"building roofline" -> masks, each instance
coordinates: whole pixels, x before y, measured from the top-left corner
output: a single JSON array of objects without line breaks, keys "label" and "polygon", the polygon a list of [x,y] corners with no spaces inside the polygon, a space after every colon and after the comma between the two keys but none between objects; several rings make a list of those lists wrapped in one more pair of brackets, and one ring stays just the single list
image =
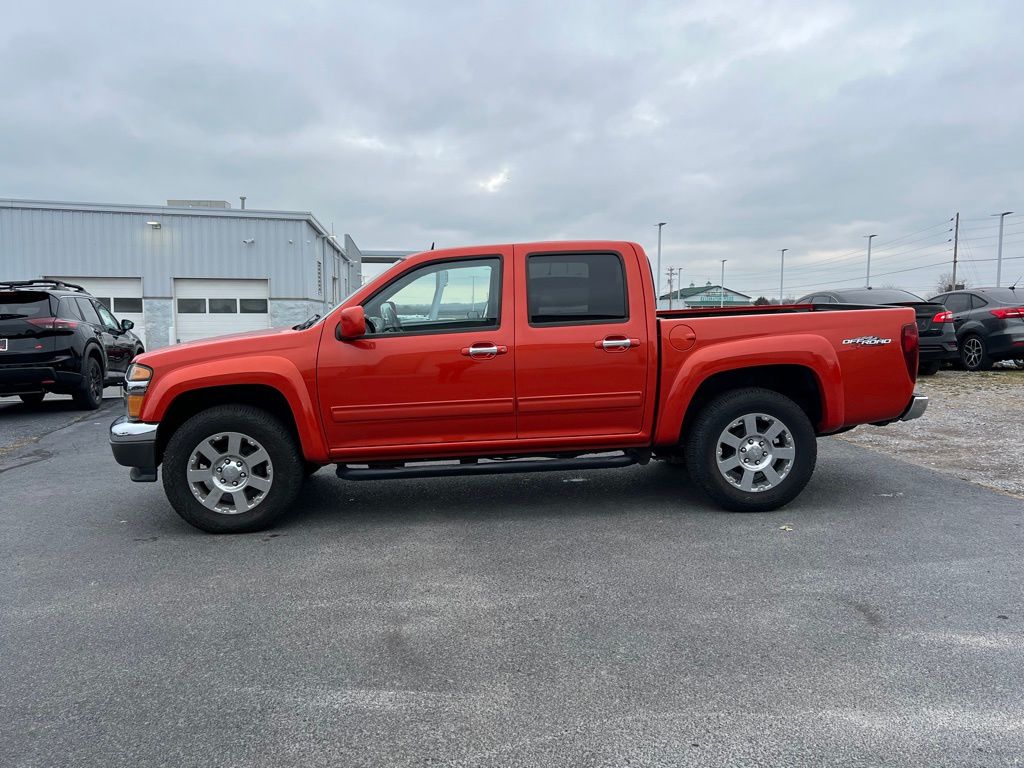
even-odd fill
[{"label": "building roofline", "polygon": [[6,198],[0,198],[0,208],[115,213],[133,213],[145,215],[164,215],[245,218],[302,221],[308,222],[329,245],[347,260],[351,261],[337,240],[315,216],[311,211],[286,211],[263,209],[207,208],[195,207],[175,207],[162,205],[112,204]]}]

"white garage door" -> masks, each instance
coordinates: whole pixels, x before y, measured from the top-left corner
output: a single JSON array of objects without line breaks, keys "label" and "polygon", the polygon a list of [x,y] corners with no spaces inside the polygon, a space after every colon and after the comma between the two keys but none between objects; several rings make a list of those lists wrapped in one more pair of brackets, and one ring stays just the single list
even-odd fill
[{"label": "white garage door", "polygon": [[178,343],[238,332],[268,328],[270,324],[267,280],[227,279],[174,279],[175,313],[175,336]]},{"label": "white garage door", "polygon": [[142,295],[142,278],[112,278],[61,276],[50,276],[50,278],[80,285],[108,308],[118,320],[128,319],[134,323],[133,333],[146,345]]}]

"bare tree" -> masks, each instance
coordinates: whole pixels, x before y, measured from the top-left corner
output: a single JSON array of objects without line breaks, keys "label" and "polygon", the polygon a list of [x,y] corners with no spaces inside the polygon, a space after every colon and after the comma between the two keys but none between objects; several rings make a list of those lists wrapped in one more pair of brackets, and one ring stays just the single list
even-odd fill
[{"label": "bare tree", "polygon": [[947,272],[940,275],[936,284],[936,293],[942,293],[962,289],[966,287],[966,281],[962,280],[958,280],[957,284],[953,286],[953,277],[951,272]]}]

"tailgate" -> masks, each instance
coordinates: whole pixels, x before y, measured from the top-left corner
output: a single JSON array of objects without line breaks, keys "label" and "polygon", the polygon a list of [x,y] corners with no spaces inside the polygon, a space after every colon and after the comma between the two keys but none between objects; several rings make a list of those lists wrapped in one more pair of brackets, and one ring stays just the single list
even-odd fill
[{"label": "tailgate", "polygon": [[53,329],[53,314],[50,296],[45,293],[33,291],[0,291],[0,366],[33,364],[49,360],[55,348],[55,333]]}]

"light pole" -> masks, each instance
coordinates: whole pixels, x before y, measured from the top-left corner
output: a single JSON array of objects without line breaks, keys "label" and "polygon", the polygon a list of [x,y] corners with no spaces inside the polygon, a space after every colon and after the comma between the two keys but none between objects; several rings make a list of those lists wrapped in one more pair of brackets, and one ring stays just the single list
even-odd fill
[{"label": "light pole", "polygon": [[783,248],[779,250],[781,255],[780,270],[780,283],[779,304],[783,304],[784,284],[784,258],[785,252],[789,250],[788,248]]},{"label": "light pole", "polygon": [[721,259],[721,274],[720,297],[720,307],[724,307],[724,293],[725,289],[724,284],[724,279],[726,259]]},{"label": "light pole", "polygon": [[656,224],[658,230],[657,253],[657,262],[655,271],[657,284],[656,289],[656,300],[655,305],[657,309],[657,303],[660,299],[661,295],[660,283],[661,279],[661,261],[662,239],[662,229],[666,224],[668,222],[660,222]]},{"label": "light pole", "polygon": [[999,229],[997,257],[996,287],[1000,287],[1001,281],[1001,270],[1002,254],[1003,238],[1004,222],[1005,216],[1012,214],[1012,211],[1008,211],[996,214],[992,214],[992,216],[999,216]]},{"label": "light pole", "polygon": [[871,249],[872,239],[878,235],[875,234],[864,235],[868,239],[867,254],[867,264],[866,283],[866,287],[870,289],[870,275],[871,253]]}]

